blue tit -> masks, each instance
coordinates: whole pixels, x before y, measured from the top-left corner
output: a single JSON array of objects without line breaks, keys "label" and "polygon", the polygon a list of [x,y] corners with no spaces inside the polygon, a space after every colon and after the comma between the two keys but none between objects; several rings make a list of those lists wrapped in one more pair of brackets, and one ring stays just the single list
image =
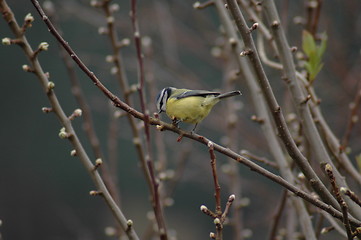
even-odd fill
[{"label": "blue tit", "polygon": [[179,89],[172,87],[168,87],[161,90],[157,97],[157,101],[156,103],[159,113],[165,112],[176,126],[180,121],[188,123],[195,124],[194,131],[197,126],[210,112],[214,105],[218,103],[222,99],[242,94],[240,91],[233,91],[222,94],[218,92],[207,91],[203,90],[199,90]]}]

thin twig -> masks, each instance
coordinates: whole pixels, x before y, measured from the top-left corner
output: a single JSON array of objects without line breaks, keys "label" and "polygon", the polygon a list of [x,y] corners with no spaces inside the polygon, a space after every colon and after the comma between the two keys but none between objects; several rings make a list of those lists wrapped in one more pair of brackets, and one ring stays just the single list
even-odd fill
[{"label": "thin twig", "polygon": [[[72,61],[70,61],[69,57],[63,47],[59,46],[60,55],[63,61],[69,76],[69,78],[71,85],[71,91],[80,107],[82,111],[83,127],[84,131],[88,138],[96,159],[105,159],[100,144],[98,137],[95,130],[92,117],[90,108],[87,102],[75,72],[74,66]],[[108,163],[105,161],[102,166],[101,170],[103,178],[111,194],[114,198],[118,205],[120,204],[120,195],[118,189],[116,185],[117,181],[116,179],[116,175],[112,174],[111,173]]]},{"label": "thin twig", "polygon": [[220,222],[219,224],[216,224],[216,240],[222,240],[223,238],[223,233],[222,235],[223,227],[223,223],[221,220],[222,213],[221,202],[221,196],[220,192],[221,188],[218,179],[216,161],[216,157],[214,151],[213,143],[209,141],[208,145],[211,162],[212,172],[214,184],[215,192],[215,200],[216,202],[215,213]]},{"label": "thin twig", "polygon": [[[217,9],[228,39],[233,39],[234,44],[232,44],[232,51],[237,61],[242,78],[247,82],[256,112],[259,117],[263,119],[263,124],[260,125],[264,133],[268,147],[279,167],[282,176],[291,184],[295,184],[295,178],[290,168],[286,153],[282,147],[280,140],[276,131],[276,127],[271,118],[267,105],[260,88],[256,81],[253,80],[257,78],[256,77],[248,60],[239,55],[243,48],[243,45],[239,38],[234,25],[228,13],[225,8],[222,0],[217,0],[216,3]],[[302,199],[293,197],[291,200],[292,205],[296,210],[300,218],[300,225],[305,236],[309,239],[314,239],[314,233],[310,216]],[[238,210],[234,213],[240,212]]]},{"label": "thin twig", "polygon": [[242,36],[246,49],[249,53],[248,56],[256,74],[261,88],[269,108],[272,114],[280,136],[289,154],[295,161],[299,167],[308,179],[311,180],[310,183],[313,188],[320,195],[322,199],[336,208],[339,207],[336,201],[321,181],[310,165],[306,158],[302,154],[295,143],[290,133],[281,109],[275,97],[268,79],[264,71],[257,52],[252,36],[251,36],[245,20],[239,8],[236,0],[227,0],[228,7]]},{"label": "thin twig", "polygon": [[[227,159],[232,170],[227,172],[227,176],[229,177],[228,191],[232,193],[238,197],[236,203],[232,205],[232,215],[229,219],[229,223],[232,227],[234,239],[242,240],[244,239],[243,228],[244,223],[243,210],[240,206],[240,199],[242,195],[242,186],[243,182],[240,174],[240,170],[237,166],[237,163],[231,159]],[[240,126],[239,122],[236,116],[237,111],[235,101],[234,99],[229,99],[226,104],[226,111],[225,115],[227,124],[226,135],[228,137],[227,146],[231,149],[238,149],[240,140],[239,138]],[[236,83],[233,77],[229,74],[234,66],[231,64],[226,64],[227,67],[224,70],[225,91],[230,91],[235,88]],[[229,52],[228,54],[231,56],[233,55],[233,51],[235,47],[232,43],[232,41],[229,41],[229,46],[224,50]],[[219,0],[215,0],[215,4],[218,10]],[[224,212],[228,211],[225,208]],[[227,55],[227,52],[223,54]],[[227,39],[231,39],[230,37]]]},{"label": "thin twig", "polygon": [[240,154],[243,156],[247,157],[251,159],[264,164],[270,166],[275,169],[279,169],[279,166],[274,162],[267,159],[268,158],[258,156],[246,150],[241,150]]},{"label": "thin twig", "polygon": [[361,207],[361,199],[353,192],[348,189],[341,188],[340,190],[343,191],[345,195],[346,195]]},{"label": "thin twig", "polygon": [[329,164],[325,164],[324,168],[329,178],[333,191],[334,195],[335,195],[337,200],[340,205],[342,211],[343,217],[343,223],[345,227],[347,235],[349,240],[353,240],[353,236],[348,217],[348,207],[346,203],[341,195],[340,190],[336,182],[336,180],[333,173],[333,169],[331,165]]},{"label": "thin twig", "polygon": [[315,9],[312,11],[311,11],[313,16],[311,16],[310,31],[312,35],[316,38],[317,36],[316,37],[317,32],[317,28],[318,26],[321,13],[322,5],[322,0],[318,0],[314,3],[310,3],[310,4],[314,4],[316,3]]},{"label": "thin twig", "polygon": [[[331,225],[332,226],[327,228],[328,231],[334,230],[336,231],[342,236],[346,238],[347,238],[347,234],[346,232],[338,222],[328,214],[322,211],[321,210],[321,214]],[[324,227],[321,231],[321,234],[325,234],[325,229]]]},{"label": "thin twig", "polygon": [[281,199],[279,202],[279,204],[274,214],[272,224],[271,230],[268,239],[270,240],[274,240],[276,235],[277,230],[279,225],[282,213],[285,207],[288,193],[288,191],[283,191],[281,198]]},{"label": "thin twig", "polygon": [[[115,74],[120,86],[120,90],[123,96],[124,102],[128,105],[132,105],[131,97],[132,89],[129,88],[128,80],[125,71],[120,49],[123,44],[119,43],[115,26],[113,13],[111,10],[110,1],[106,0],[103,0],[98,7],[102,7],[106,17],[107,21],[107,31],[113,53],[111,58],[115,68],[116,69]],[[153,192],[155,186],[152,181],[152,178],[149,173],[146,161],[146,156],[144,148],[142,144],[141,135],[138,128],[134,118],[130,114],[126,114],[133,136],[134,140],[133,140],[141,167],[147,183],[151,193]],[[123,42],[129,42],[124,40],[123,40]]]},{"label": "thin twig", "polygon": [[198,9],[204,9],[208,7],[213,5],[214,3],[214,1],[213,0],[209,0],[207,1],[202,3],[198,2],[198,1],[193,4],[193,8]]},{"label": "thin twig", "polygon": [[[332,166],[333,164],[332,160],[321,137],[316,125],[310,109],[309,102],[302,104],[306,98],[300,83],[297,79],[293,57],[287,40],[279,19],[275,5],[274,0],[269,0],[264,3],[264,10],[268,24],[270,24],[274,38],[279,50],[280,59],[283,65],[283,74],[287,80],[289,89],[298,114],[301,119],[303,127],[303,132],[309,144],[311,152],[319,163],[326,162]],[[346,199],[348,205],[351,213],[359,218],[361,217],[361,210],[353,202]],[[345,179],[335,167],[334,169],[334,175],[338,183],[344,187],[348,187]],[[324,199],[326,197],[325,201],[332,201],[328,202],[337,208],[340,206],[335,205],[335,200],[326,189],[322,189],[328,192],[317,192],[325,195],[320,195],[320,197]]]},{"label": "thin twig", "polygon": [[131,0],[131,10],[130,15],[132,23],[134,39],[137,53],[139,87],[138,90],[140,101],[141,109],[144,114],[144,127],[146,139],[146,161],[148,168],[148,172],[150,176],[153,187],[151,192],[152,192],[153,205],[154,211],[158,226],[160,237],[163,240],[167,240],[168,238],[167,231],[164,218],[163,209],[161,202],[159,191],[159,181],[156,177],[154,170],[154,166],[153,161],[151,155],[150,136],[149,117],[149,111],[146,106],[145,101],[144,71],[143,56],[141,44],[141,37],[139,28],[138,24],[137,13],[137,0]]},{"label": "thin twig", "polygon": [[[322,209],[338,219],[342,219],[342,213],[333,207],[320,201],[311,195],[289,183],[281,177],[268,171],[242,156],[229,149],[215,143],[214,144],[214,150],[219,152],[229,157],[246,166],[252,170],[268,178],[286,188],[290,191],[314,205]],[[48,26],[49,30],[54,36],[63,46],[78,65],[80,69],[84,71],[84,72],[101,92],[113,102],[116,107],[120,108],[127,113],[138,119],[143,120],[145,115],[123,102],[105,87],[99,80],[94,73],[90,71],[75,53],[66,41],[61,37],[48,19],[44,14],[43,11],[39,11],[39,12],[45,23]],[[194,133],[186,132],[172,125],[155,118],[150,118],[150,125],[157,125],[159,130],[168,130],[201,143],[207,146],[209,141],[208,139],[200,135]],[[354,225],[358,226],[361,225],[361,221],[351,217],[350,222]]]},{"label": "thin twig", "polygon": [[[16,21],[12,12],[4,0],[0,0],[0,9],[11,30],[17,38],[21,39],[22,43],[20,45],[32,66],[34,73],[38,78],[52,106],[52,110],[56,115],[61,123],[64,127],[62,136],[67,137],[74,147],[77,155],[88,172],[97,188],[97,191],[91,191],[91,193],[99,193],[104,199],[113,214],[115,218],[122,228],[127,234],[129,239],[133,239],[135,240],[139,239],[133,227],[130,230],[127,223],[128,221],[110,194],[101,177],[98,171],[94,171],[94,165],[89,158],[78,137],[72,125],[71,121],[64,112],[62,106],[61,106],[53,89],[49,89],[49,83],[47,76],[44,72],[37,58],[34,58],[33,51],[31,47]],[[37,3],[38,8],[41,9],[39,3]],[[44,12],[41,10],[44,15],[45,16]]]},{"label": "thin twig", "polygon": [[226,206],[221,217],[222,221],[224,222],[226,217],[227,217],[233,202],[234,202],[235,198],[235,195],[233,194],[231,195],[230,195],[227,201]]},{"label": "thin twig", "polygon": [[347,124],[346,130],[341,142],[341,146],[340,151],[344,151],[348,145],[352,130],[354,126],[358,120],[358,113],[361,102],[361,83],[357,84],[359,85],[357,92],[354,98],[354,99],[350,105],[350,113],[349,118]]}]

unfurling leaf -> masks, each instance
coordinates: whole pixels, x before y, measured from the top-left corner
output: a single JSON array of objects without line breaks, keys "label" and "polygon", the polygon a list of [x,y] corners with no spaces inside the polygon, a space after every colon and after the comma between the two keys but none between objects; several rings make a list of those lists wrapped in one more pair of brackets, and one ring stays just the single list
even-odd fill
[{"label": "unfurling leaf", "polygon": [[322,58],[327,46],[327,36],[324,32],[322,35],[322,39],[320,43],[321,44],[316,44],[316,42],[313,36],[308,32],[303,30],[302,48],[307,57],[307,59],[305,63],[305,68],[308,72],[309,78],[310,83],[312,83],[315,79],[317,75],[321,70],[323,66],[323,63],[321,62]]}]

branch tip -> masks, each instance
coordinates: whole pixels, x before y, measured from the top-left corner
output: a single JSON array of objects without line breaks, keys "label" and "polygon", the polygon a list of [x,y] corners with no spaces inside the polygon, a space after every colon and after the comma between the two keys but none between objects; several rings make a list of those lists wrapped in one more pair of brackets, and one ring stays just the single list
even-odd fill
[{"label": "branch tip", "polygon": [[305,99],[301,101],[301,104],[305,104],[311,99],[311,95],[309,95],[311,94],[307,95]]},{"label": "branch tip", "polygon": [[106,227],[104,231],[105,235],[109,237],[113,237],[116,236],[117,230],[113,227],[109,226],[107,227]]},{"label": "branch tip", "polygon": [[115,61],[115,57],[112,55],[108,55],[105,57],[105,61],[109,63],[111,63]]},{"label": "branch tip", "polygon": [[106,19],[107,23],[109,24],[113,24],[115,20],[114,16],[108,16]]},{"label": "branch tip", "polygon": [[58,134],[61,139],[65,139],[70,137],[70,134],[66,132],[65,128],[63,128],[65,127],[61,128],[59,134]]},{"label": "branch tip", "polygon": [[271,27],[275,29],[279,28],[280,24],[280,22],[276,20],[274,20],[271,25]]},{"label": "branch tip", "polygon": [[34,51],[31,57],[33,59],[35,59],[40,52],[43,51],[47,51],[49,48],[49,44],[46,42],[41,42],[38,46],[37,50]]},{"label": "branch tip", "polygon": [[28,28],[32,27],[32,23],[34,22],[34,17],[30,14],[32,13],[29,13],[25,16],[23,26],[21,27],[21,31],[23,34],[26,30]]},{"label": "branch tip", "polygon": [[207,213],[208,209],[205,205],[201,205],[200,210],[205,213],[206,211]]},{"label": "branch tip", "polygon": [[221,225],[221,220],[219,218],[215,218],[214,220],[214,224],[217,225]]},{"label": "branch tip", "polygon": [[324,167],[325,171],[328,173],[332,173],[333,170],[331,165],[328,163],[326,163]]},{"label": "branch tip", "polygon": [[263,124],[264,123],[264,119],[262,118],[257,117],[256,115],[252,115],[251,118],[251,120],[260,124]]},{"label": "branch tip", "polygon": [[167,198],[165,198],[164,201],[164,206],[166,207],[170,207],[174,205],[174,199],[169,197]]},{"label": "branch tip", "polygon": [[156,125],[156,129],[159,131],[163,131],[164,129],[164,125]]},{"label": "branch tip", "polygon": [[124,38],[119,42],[117,47],[120,48],[124,47],[129,46],[131,42],[129,38]]},{"label": "branch tip", "polygon": [[77,152],[74,148],[72,151],[71,149],[70,155],[73,157],[77,156]]},{"label": "branch tip", "polygon": [[246,56],[251,54],[254,52],[250,49],[246,50],[245,50],[240,53],[240,56]]},{"label": "branch tip", "polygon": [[201,211],[205,214],[215,219],[216,217],[217,219],[217,215],[210,210],[204,205],[203,204],[200,208]]},{"label": "branch tip", "polygon": [[260,24],[256,22],[249,28],[249,32],[251,32],[257,29],[259,25]]},{"label": "branch tip", "polygon": [[102,195],[102,192],[100,191],[92,190],[88,193],[92,196],[97,196]]},{"label": "branch tip", "polygon": [[42,110],[43,113],[49,113],[53,111],[54,110],[50,107],[43,107]]},{"label": "branch tip", "polygon": [[350,191],[348,189],[344,187],[340,187],[340,192],[344,194],[346,194],[347,191]]},{"label": "branch tip", "polygon": [[306,178],[304,174],[305,173],[299,172],[297,176],[297,177],[300,181],[304,181]]},{"label": "branch tip", "polygon": [[207,1],[203,3],[201,3],[198,1],[193,4],[193,8],[196,9],[203,9],[210,6],[214,4],[214,1],[212,0],[208,0],[210,1]]},{"label": "branch tip", "polygon": [[103,163],[102,159],[100,158],[99,158],[95,160],[95,164],[93,168],[93,171],[96,171]]},{"label": "branch tip", "polygon": [[49,47],[49,44],[46,42],[41,42],[38,47],[39,51],[47,51]]},{"label": "branch tip", "polygon": [[118,3],[114,3],[110,5],[109,10],[113,13],[119,11],[120,7]]},{"label": "branch tip", "polygon": [[98,7],[98,8],[103,6],[104,5],[100,2],[96,0],[92,0],[91,2],[90,0],[90,6],[93,7]]},{"label": "branch tip", "polygon": [[107,28],[105,27],[99,27],[98,30],[98,34],[101,35],[107,35],[109,33]]},{"label": "branch tip", "polygon": [[23,71],[27,72],[34,73],[34,71],[29,65],[25,64],[23,65],[22,66]]},{"label": "branch tip", "polygon": [[141,144],[141,140],[137,137],[134,137],[133,140],[133,144],[137,146]]},{"label": "branch tip", "polygon": [[233,194],[229,196],[228,200],[229,202],[233,202],[235,199],[235,194]]},{"label": "branch tip", "polygon": [[31,24],[34,20],[34,18],[31,13],[29,13],[25,16],[24,20],[26,23]]},{"label": "branch tip", "polygon": [[139,31],[135,31],[134,34],[135,39],[136,38],[140,38],[140,32]]},{"label": "branch tip", "polygon": [[199,9],[199,8],[201,4],[198,0],[197,2],[194,2],[193,7],[195,9]]},{"label": "branch tip", "polygon": [[9,45],[13,44],[12,39],[11,39],[7,37],[6,37],[2,39],[2,44],[5,45]]},{"label": "branch tip", "polygon": [[110,73],[113,75],[117,75],[115,74],[119,73],[119,68],[117,66],[113,66],[110,71]]},{"label": "branch tip", "polygon": [[81,117],[82,115],[82,110],[78,108],[79,109],[75,109],[73,113],[68,117],[70,119],[68,120],[73,120],[77,117]]},{"label": "branch tip", "polygon": [[298,50],[297,46],[293,46],[290,48],[291,52],[295,53],[293,52],[296,52]]},{"label": "branch tip", "polygon": [[49,92],[55,88],[55,83],[51,81],[49,81],[47,85],[47,91]]},{"label": "branch tip", "polygon": [[130,219],[128,220],[127,221],[127,227],[130,228],[134,225],[133,221]]},{"label": "branch tip", "polygon": [[326,234],[330,232],[335,229],[333,226],[329,226],[331,227],[326,227],[322,228],[320,233],[322,234]]}]

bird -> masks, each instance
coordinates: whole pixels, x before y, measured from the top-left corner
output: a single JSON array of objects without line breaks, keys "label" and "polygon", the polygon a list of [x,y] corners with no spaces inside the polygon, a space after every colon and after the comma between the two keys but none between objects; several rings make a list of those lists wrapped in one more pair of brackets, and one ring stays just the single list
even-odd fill
[{"label": "bird", "polygon": [[179,89],[172,87],[166,87],[161,90],[158,95],[156,100],[156,104],[159,114],[165,112],[169,118],[173,121],[173,123],[177,128],[179,122],[184,122],[192,124],[196,124],[191,132],[194,132],[197,126],[210,112],[214,106],[216,104],[221,100],[230,97],[234,96],[241,95],[241,91],[232,91],[222,94],[218,92],[202,90]]}]

